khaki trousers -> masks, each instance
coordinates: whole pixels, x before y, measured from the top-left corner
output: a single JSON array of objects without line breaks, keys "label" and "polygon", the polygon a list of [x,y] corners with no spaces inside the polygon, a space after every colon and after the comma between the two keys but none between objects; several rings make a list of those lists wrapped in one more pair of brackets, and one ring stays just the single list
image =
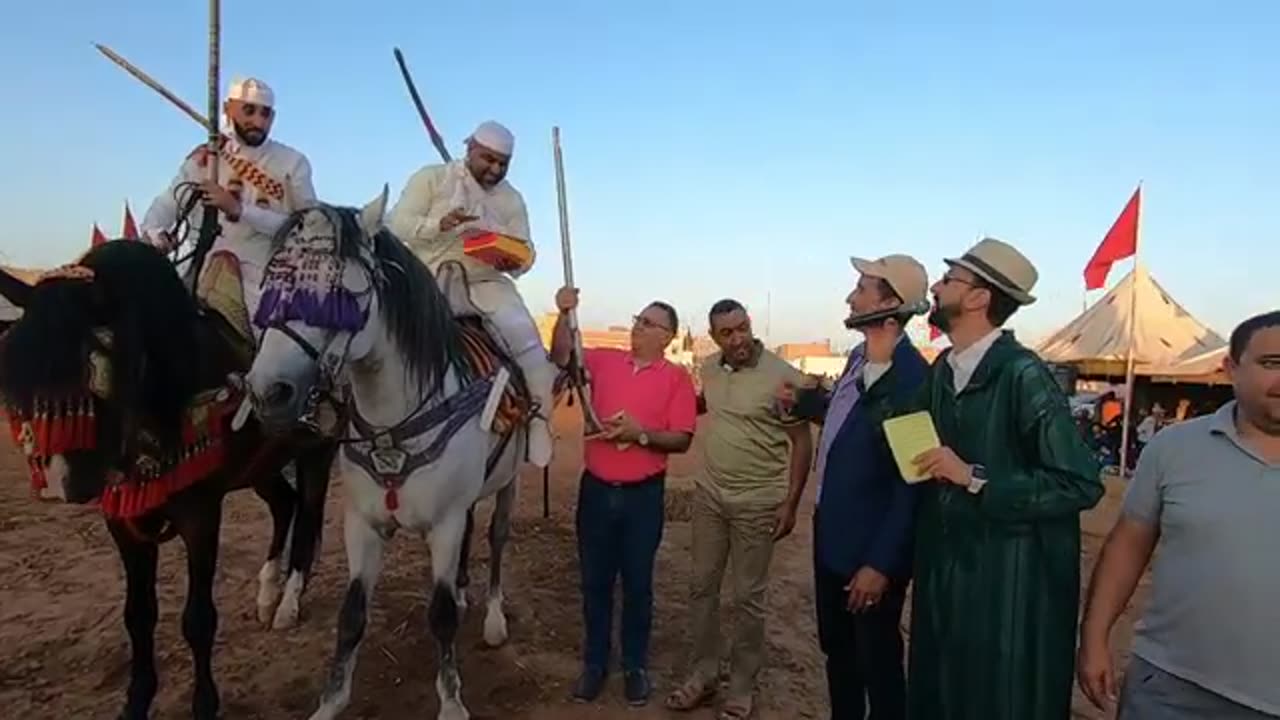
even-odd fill
[{"label": "khaki trousers", "polygon": [[773,552],[772,533],[778,504],[756,500],[735,500],[699,481],[694,492],[692,527],[692,547],[693,565],[690,610],[693,650],[691,662],[692,673],[701,681],[717,685],[723,644],[720,628],[720,592],[725,572],[729,568],[732,598],[737,611],[730,643],[730,697],[745,697],[753,693],[757,676],[763,664],[765,622],[767,603],[768,571]]}]

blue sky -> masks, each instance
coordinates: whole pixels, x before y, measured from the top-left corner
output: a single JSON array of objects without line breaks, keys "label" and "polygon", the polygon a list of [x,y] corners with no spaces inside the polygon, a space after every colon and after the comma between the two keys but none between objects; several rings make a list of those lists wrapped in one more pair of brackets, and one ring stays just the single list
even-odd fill
[{"label": "blue sky", "polygon": [[[984,232],[1018,244],[1040,268],[1039,302],[1019,315],[1013,326],[1032,340],[1068,320],[1082,307],[1082,267],[1140,179],[1144,181],[1143,258],[1159,281],[1194,314],[1224,334],[1244,316],[1280,305],[1274,273],[1280,265],[1280,93],[1280,2],[928,2],[904,3],[609,2],[365,3],[223,0],[223,79],[250,73],[274,85],[279,115],[273,135],[309,154],[321,198],[343,204],[362,204],[389,182],[394,199],[413,170],[436,159],[396,70],[390,49],[401,46],[433,116],[455,150],[478,121],[499,118],[518,136],[511,179],[525,195],[541,259],[521,285],[532,311],[546,310],[561,279],[550,127],[562,126],[578,284],[583,288],[584,324],[619,323],[655,296],[672,301],[699,330],[708,305],[725,295],[747,302],[762,331],[767,297],[771,341],[822,338],[845,342],[842,301],[853,279],[847,256],[909,252],[934,274]],[[5,228],[0,249],[8,263],[40,266],[66,261],[84,248],[94,220],[115,233],[125,198],[140,216],[202,134],[198,126],[92,50],[91,42],[104,42],[203,109],[207,4],[192,0],[25,3],[20,20],[0,24],[1,158]]]}]

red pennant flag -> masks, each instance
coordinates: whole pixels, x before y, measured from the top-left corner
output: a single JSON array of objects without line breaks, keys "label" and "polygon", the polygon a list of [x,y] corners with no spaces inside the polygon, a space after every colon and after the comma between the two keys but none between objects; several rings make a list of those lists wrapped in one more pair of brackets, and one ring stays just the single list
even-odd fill
[{"label": "red pennant flag", "polygon": [[95,223],[92,230],[91,237],[91,247],[95,247],[108,241],[108,239]]},{"label": "red pennant flag", "polygon": [[1105,286],[1106,279],[1113,264],[1118,261],[1135,255],[1137,250],[1141,185],[1135,191],[1123,210],[1094,253],[1084,270],[1086,290],[1095,290]]},{"label": "red pennant flag", "polygon": [[125,204],[123,224],[122,234],[122,238],[132,240],[138,240],[140,237],[136,224],[132,215],[127,200]]},{"label": "red pennant flag", "polygon": [[929,338],[930,342],[934,341],[943,335],[942,331],[937,327],[935,325],[929,324]]}]

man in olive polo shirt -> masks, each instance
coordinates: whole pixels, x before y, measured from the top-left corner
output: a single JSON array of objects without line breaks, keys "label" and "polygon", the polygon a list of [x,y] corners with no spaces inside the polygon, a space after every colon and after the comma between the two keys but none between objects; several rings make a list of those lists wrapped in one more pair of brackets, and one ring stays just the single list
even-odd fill
[{"label": "man in olive polo shirt", "polygon": [[774,544],[792,531],[811,462],[813,441],[806,421],[782,419],[777,410],[776,391],[783,383],[806,384],[805,376],[762,345],[754,336],[746,309],[735,300],[721,300],[709,312],[710,333],[721,351],[707,360],[700,370],[707,419],[702,430],[704,465],[696,480],[692,527],[693,564],[690,613],[693,648],[689,677],[667,698],[667,708],[688,711],[709,701],[717,686],[721,643],[719,622],[720,590],[727,563],[732,567],[731,582],[738,611],[732,641],[729,695],[719,717],[728,720],[751,716],[755,681],[762,665],[768,571]]}]

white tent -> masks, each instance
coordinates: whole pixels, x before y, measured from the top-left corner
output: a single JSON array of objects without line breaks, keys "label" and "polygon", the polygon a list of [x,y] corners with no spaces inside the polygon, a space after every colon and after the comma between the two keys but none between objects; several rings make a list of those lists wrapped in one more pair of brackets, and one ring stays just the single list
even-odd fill
[{"label": "white tent", "polygon": [[1042,342],[1036,350],[1048,362],[1078,365],[1082,375],[1124,376],[1129,346],[1131,322],[1136,375],[1150,375],[1153,368],[1173,366],[1221,349],[1227,344],[1224,339],[1193,316],[1167,293],[1142,265],[1138,265],[1099,300],[1071,322]]},{"label": "white tent", "polygon": [[1229,347],[1225,346],[1170,365],[1152,367],[1149,371],[1155,381],[1162,382],[1172,382],[1210,384],[1224,384],[1228,382],[1223,366]]}]

